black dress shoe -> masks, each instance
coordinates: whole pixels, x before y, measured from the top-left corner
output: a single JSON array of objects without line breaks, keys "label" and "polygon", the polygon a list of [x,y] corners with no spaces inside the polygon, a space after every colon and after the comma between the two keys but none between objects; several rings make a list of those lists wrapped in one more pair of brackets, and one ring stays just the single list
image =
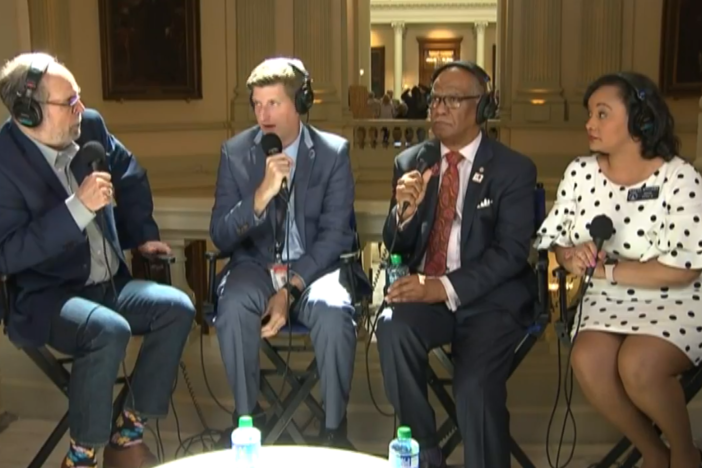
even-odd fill
[{"label": "black dress shoe", "polygon": [[443,454],[439,448],[433,448],[435,449],[420,450],[420,462],[419,464],[420,468],[447,468],[446,460],[444,459]]},{"label": "black dress shoe", "polygon": [[348,439],[347,434],[347,420],[345,416],[338,428],[334,429],[329,429],[323,428],[320,432],[320,441],[322,446],[347,450],[355,450],[355,448]]}]

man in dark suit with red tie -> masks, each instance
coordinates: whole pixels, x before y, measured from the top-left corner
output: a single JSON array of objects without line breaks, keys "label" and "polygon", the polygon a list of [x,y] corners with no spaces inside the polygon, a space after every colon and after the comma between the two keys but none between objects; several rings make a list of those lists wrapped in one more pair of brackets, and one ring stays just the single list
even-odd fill
[{"label": "man in dark suit with red tie", "polygon": [[[429,100],[432,126],[436,139],[409,148],[396,157],[393,181],[394,194],[383,234],[385,245],[394,253],[401,255],[413,274],[396,280],[387,290],[388,307],[382,311],[377,330],[378,345],[386,392],[402,424],[410,427],[414,438],[419,442],[422,467],[443,467],[446,463],[438,447],[434,412],[427,398],[426,368],[430,349],[451,343],[455,367],[453,387],[459,429],[463,437],[465,466],[472,468],[510,468],[510,458],[506,383],[515,350],[528,324],[536,294],[534,277],[528,262],[531,237],[534,231],[533,195],[536,182],[536,168],[530,159],[489,138],[480,126],[495,115],[496,108],[487,73],[472,63],[453,62],[435,71]],[[422,159],[440,161],[421,174],[417,169]]]}]

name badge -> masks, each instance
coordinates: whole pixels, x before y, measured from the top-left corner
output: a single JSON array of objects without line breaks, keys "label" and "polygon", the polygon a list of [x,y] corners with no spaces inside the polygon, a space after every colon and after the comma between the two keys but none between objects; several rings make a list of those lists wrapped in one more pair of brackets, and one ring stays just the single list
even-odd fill
[{"label": "name badge", "polygon": [[288,278],[288,266],[283,264],[275,264],[270,267],[270,271],[272,283],[275,291],[279,291],[286,283]]},{"label": "name badge", "polygon": [[630,189],[627,194],[627,202],[634,202],[650,200],[654,200],[658,198],[660,191],[660,187],[656,186],[650,186],[634,189]]}]

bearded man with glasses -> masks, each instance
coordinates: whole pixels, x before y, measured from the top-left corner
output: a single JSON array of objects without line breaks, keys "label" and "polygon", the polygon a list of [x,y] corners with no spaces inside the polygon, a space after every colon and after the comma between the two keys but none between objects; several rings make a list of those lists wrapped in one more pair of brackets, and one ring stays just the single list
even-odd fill
[{"label": "bearded man with glasses", "polygon": [[[10,311],[6,310],[10,339],[19,346],[36,347],[47,345],[60,353],[73,356],[69,392],[69,415],[70,447],[61,467],[97,467],[97,450],[105,445],[103,466],[110,468],[152,467],[158,460],[142,442],[145,420],[166,417],[181,355],[196,311],[187,294],[168,286],[132,279],[122,251],[137,248],[143,255],[170,254],[170,248],[159,240],[159,230],[154,220],[152,196],[146,174],[129,151],[108,131],[101,115],[84,107],[75,78],[65,67],[46,54],[30,53],[17,56],[0,68],[0,98],[12,116],[0,129],[0,275],[10,276]],[[129,385],[129,393],[112,429],[113,388],[132,334],[145,336]],[[80,147],[89,143],[105,150],[104,161],[95,169]]]},{"label": "bearded man with glasses", "polygon": [[[536,184],[536,167],[530,159],[489,138],[480,128],[497,113],[497,105],[486,73],[476,65],[468,62],[452,62],[436,70],[433,77],[429,106],[434,139],[408,148],[395,158],[392,200],[383,233],[384,243],[392,253],[401,255],[411,274],[398,279],[389,286],[386,297],[388,307],[382,311],[377,328],[378,347],[387,396],[399,417],[401,425],[409,426],[420,445],[420,459],[423,467],[445,467],[436,432],[435,414],[427,398],[427,378],[428,354],[431,349],[451,343],[455,369],[453,388],[458,424],[464,443],[464,465],[473,468],[510,468],[509,415],[506,406],[506,384],[515,350],[532,318],[536,282],[528,260],[534,227],[534,191]],[[418,167],[431,165],[421,174]]]}]

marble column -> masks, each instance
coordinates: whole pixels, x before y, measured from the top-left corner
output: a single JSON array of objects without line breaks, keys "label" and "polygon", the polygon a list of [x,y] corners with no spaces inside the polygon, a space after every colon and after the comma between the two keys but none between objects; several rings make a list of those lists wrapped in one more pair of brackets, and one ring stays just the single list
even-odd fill
[{"label": "marble column", "polygon": [[264,59],[274,56],[276,52],[276,42],[279,35],[277,28],[271,31],[272,21],[274,27],[278,25],[277,18],[277,10],[278,2],[274,0],[259,0],[253,1],[237,0],[235,5],[234,12],[236,64],[236,78],[235,97],[233,105],[233,117],[235,121],[255,120],[249,99],[249,92],[246,86],[246,82],[252,70]]},{"label": "marble column", "polygon": [[477,22],[473,24],[476,36],[476,64],[485,69],[485,32],[489,22]]},{"label": "marble column", "polygon": [[[26,0],[4,0],[0,2],[0,65],[4,63],[19,53],[31,50],[30,28],[29,13]],[[10,113],[0,104],[0,121],[4,121]],[[6,408],[4,408],[2,395],[0,392],[0,417]],[[2,386],[2,377],[3,359],[0,358],[0,389]]]},{"label": "marble column", "polygon": [[372,88],[371,57],[371,29],[370,0],[357,0],[358,4],[356,21],[358,34],[357,43],[359,58],[358,60],[360,69],[364,70],[364,74],[360,78],[359,84],[367,86],[369,92]]},{"label": "marble column", "polygon": [[70,8],[66,7],[65,0],[27,0],[30,24],[32,50],[50,53],[70,69],[72,64],[70,26]]},{"label": "marble column", "polygon": [[517,90],[513,106],[513,120],[525,122],[544,123],[562,122],[565,118],[565,106],[561,81],[561,23],[562,5],[561,0],[522,0],[516,4],[522,11],[515,11],[514,20],[519,32],[512,45],[519,47],[517,75]]},{"label": "marble column", "polygon": [[696,156],[694,161],[694,165],[697,169],[702,171],[702,97],[699,102],[698,121],[698,125],[696,151]]},{"label": "marble column", "polygon": [[294,0],[293,22],[294,26],[294,55],[304,63],[313,80],[316,102],[310,114],[311,120],[341,121],[346,109],[348,109],[348,95],[349,81],[348,77],[347,14],[346,2],[323,0]]},{"label": "marble column", "polygon": [[404,66],[403,68],[404,48],[404,35],[406,27],[404,22],[393,22],[391,25],[394,31],[394,95],[398,100],[401,95],[403,90],[402,85]]},{"label": "marble column", "polygon": [[623,30],[622,26],[623,14],[623,0],[588,0],[581,3],[581,24],[578,86],[583,92],[590,83],[603,74],[620,70],[622,65],[622,50]]}]

